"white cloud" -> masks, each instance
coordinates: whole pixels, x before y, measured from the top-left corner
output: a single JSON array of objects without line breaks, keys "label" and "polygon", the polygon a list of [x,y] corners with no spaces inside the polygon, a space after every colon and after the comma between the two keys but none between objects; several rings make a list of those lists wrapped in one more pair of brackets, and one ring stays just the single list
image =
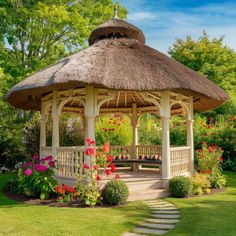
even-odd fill
[{"label": "white cloud", "polygon": [[225,34],[224,44],[236,50],[236,10],[236,3],[233,5],[221,4],[209,5],[202,7],[180,10],[182,9],[175,10],[161,9],[163,10],[145,9],[141,9],[144,11],[135,11],[128,15],[128,21],[136,25],[144,31],[146,38],[147,44],[167,54],[168,49],[177,38],[184,38],[188,35],[196,39],[201,35],[204,29],[212,38],[216,37],[218,38]]},{"label": "white cloud", "polygon": [[137,21],[141,21],[152,20],[156,18],[157,17],[154,13],[150,12],[134,12],[136,13],[132,13],[128,15],[128,20]]}]

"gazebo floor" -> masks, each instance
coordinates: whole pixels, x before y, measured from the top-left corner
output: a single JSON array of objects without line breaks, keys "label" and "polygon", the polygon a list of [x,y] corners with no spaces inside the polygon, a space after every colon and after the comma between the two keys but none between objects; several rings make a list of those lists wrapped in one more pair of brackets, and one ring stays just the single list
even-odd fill
[{"label": "gazebo floor", "polygon": [[[168,196],[168,192],[166,189],[162,189],[162,182],[161,177],[159,173],[159,169],[157,168],[143,168],[135,172],[130,170],[130,168],[124,167],[118,167],[116,173],[114,174],[118,174],[123,181],[128,185],[129,191],[129,196],[128,200],[130,201],[143,200],[153,199],[166,197]],[[75,178],[69,177],[63,177],[59,176],[61,177],[57,177],[59,183],[63,183],[69,185],[74,185],[76,180]],[[106,185],[104,184],[112,178],[108,177],[103,179],[102,184],[102,185]]]}]

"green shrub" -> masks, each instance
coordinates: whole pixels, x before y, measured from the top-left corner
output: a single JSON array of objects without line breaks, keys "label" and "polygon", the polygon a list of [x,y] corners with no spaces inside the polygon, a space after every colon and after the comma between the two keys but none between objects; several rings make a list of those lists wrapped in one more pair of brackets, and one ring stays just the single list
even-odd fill
[{"label": "green shrub", "polygon": [[127,186],[124,181],[114,179],[114,180],[109,181],[105,186],[103,192],[104,199],[110,204],[115,205],[124,204],[127,200],[129,195],[129,191]]},{"label": "green shrub", "polygon": [[171,195],[172,196],[177,198],[181,198],[186,197],[191,193],[192,187],[192,183],[191,178],[183,176],[177,176],[172,178],[169,183],[169,191]]},{"label": "green shrub", "polygon": [[209,176],[209,179],[212,187],[215,188],[221,188],[225,186],[226,184],[226,176],[222,174],[221,170],[217,168],[216,169],[215,168]]},{"label": "green shrub", "polygon": [[[193,194],[200,195],[203,193],[203,190],[208,189],[211,187],[209,179],[209,176],[206,174],[201,174],[196,172],[192,178],[190,179],[192,179],[193,187]],[[200,188],[201,190],[201,191],[199,190]]]}]

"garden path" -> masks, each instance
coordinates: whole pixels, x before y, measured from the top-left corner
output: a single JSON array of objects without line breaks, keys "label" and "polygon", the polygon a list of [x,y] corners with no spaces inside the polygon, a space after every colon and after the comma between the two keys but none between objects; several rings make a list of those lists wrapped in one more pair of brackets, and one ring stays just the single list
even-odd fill
[{"label": "garden path", "polygon": [[180,219],[180,214],[178,208],[174,205],[166,201],[162,200],[149,200],[144,202],[150,207],[151,211],[151,215],[147,218],[141,223],[132,231],[135,233],[126,232],[128,233],[123,234],[123,236],[134,236],[155,235],[162,235],[166,233],[171,229],[175,228]]}]

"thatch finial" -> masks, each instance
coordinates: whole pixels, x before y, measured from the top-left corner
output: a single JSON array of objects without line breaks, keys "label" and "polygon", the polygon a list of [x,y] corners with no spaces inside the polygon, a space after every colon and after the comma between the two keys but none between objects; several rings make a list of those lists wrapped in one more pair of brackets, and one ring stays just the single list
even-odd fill
[{"label": "thatch finial", "polygon": [[114,18],[119,18],[118,15],[118,6],[117,2],[114,6]]}]

